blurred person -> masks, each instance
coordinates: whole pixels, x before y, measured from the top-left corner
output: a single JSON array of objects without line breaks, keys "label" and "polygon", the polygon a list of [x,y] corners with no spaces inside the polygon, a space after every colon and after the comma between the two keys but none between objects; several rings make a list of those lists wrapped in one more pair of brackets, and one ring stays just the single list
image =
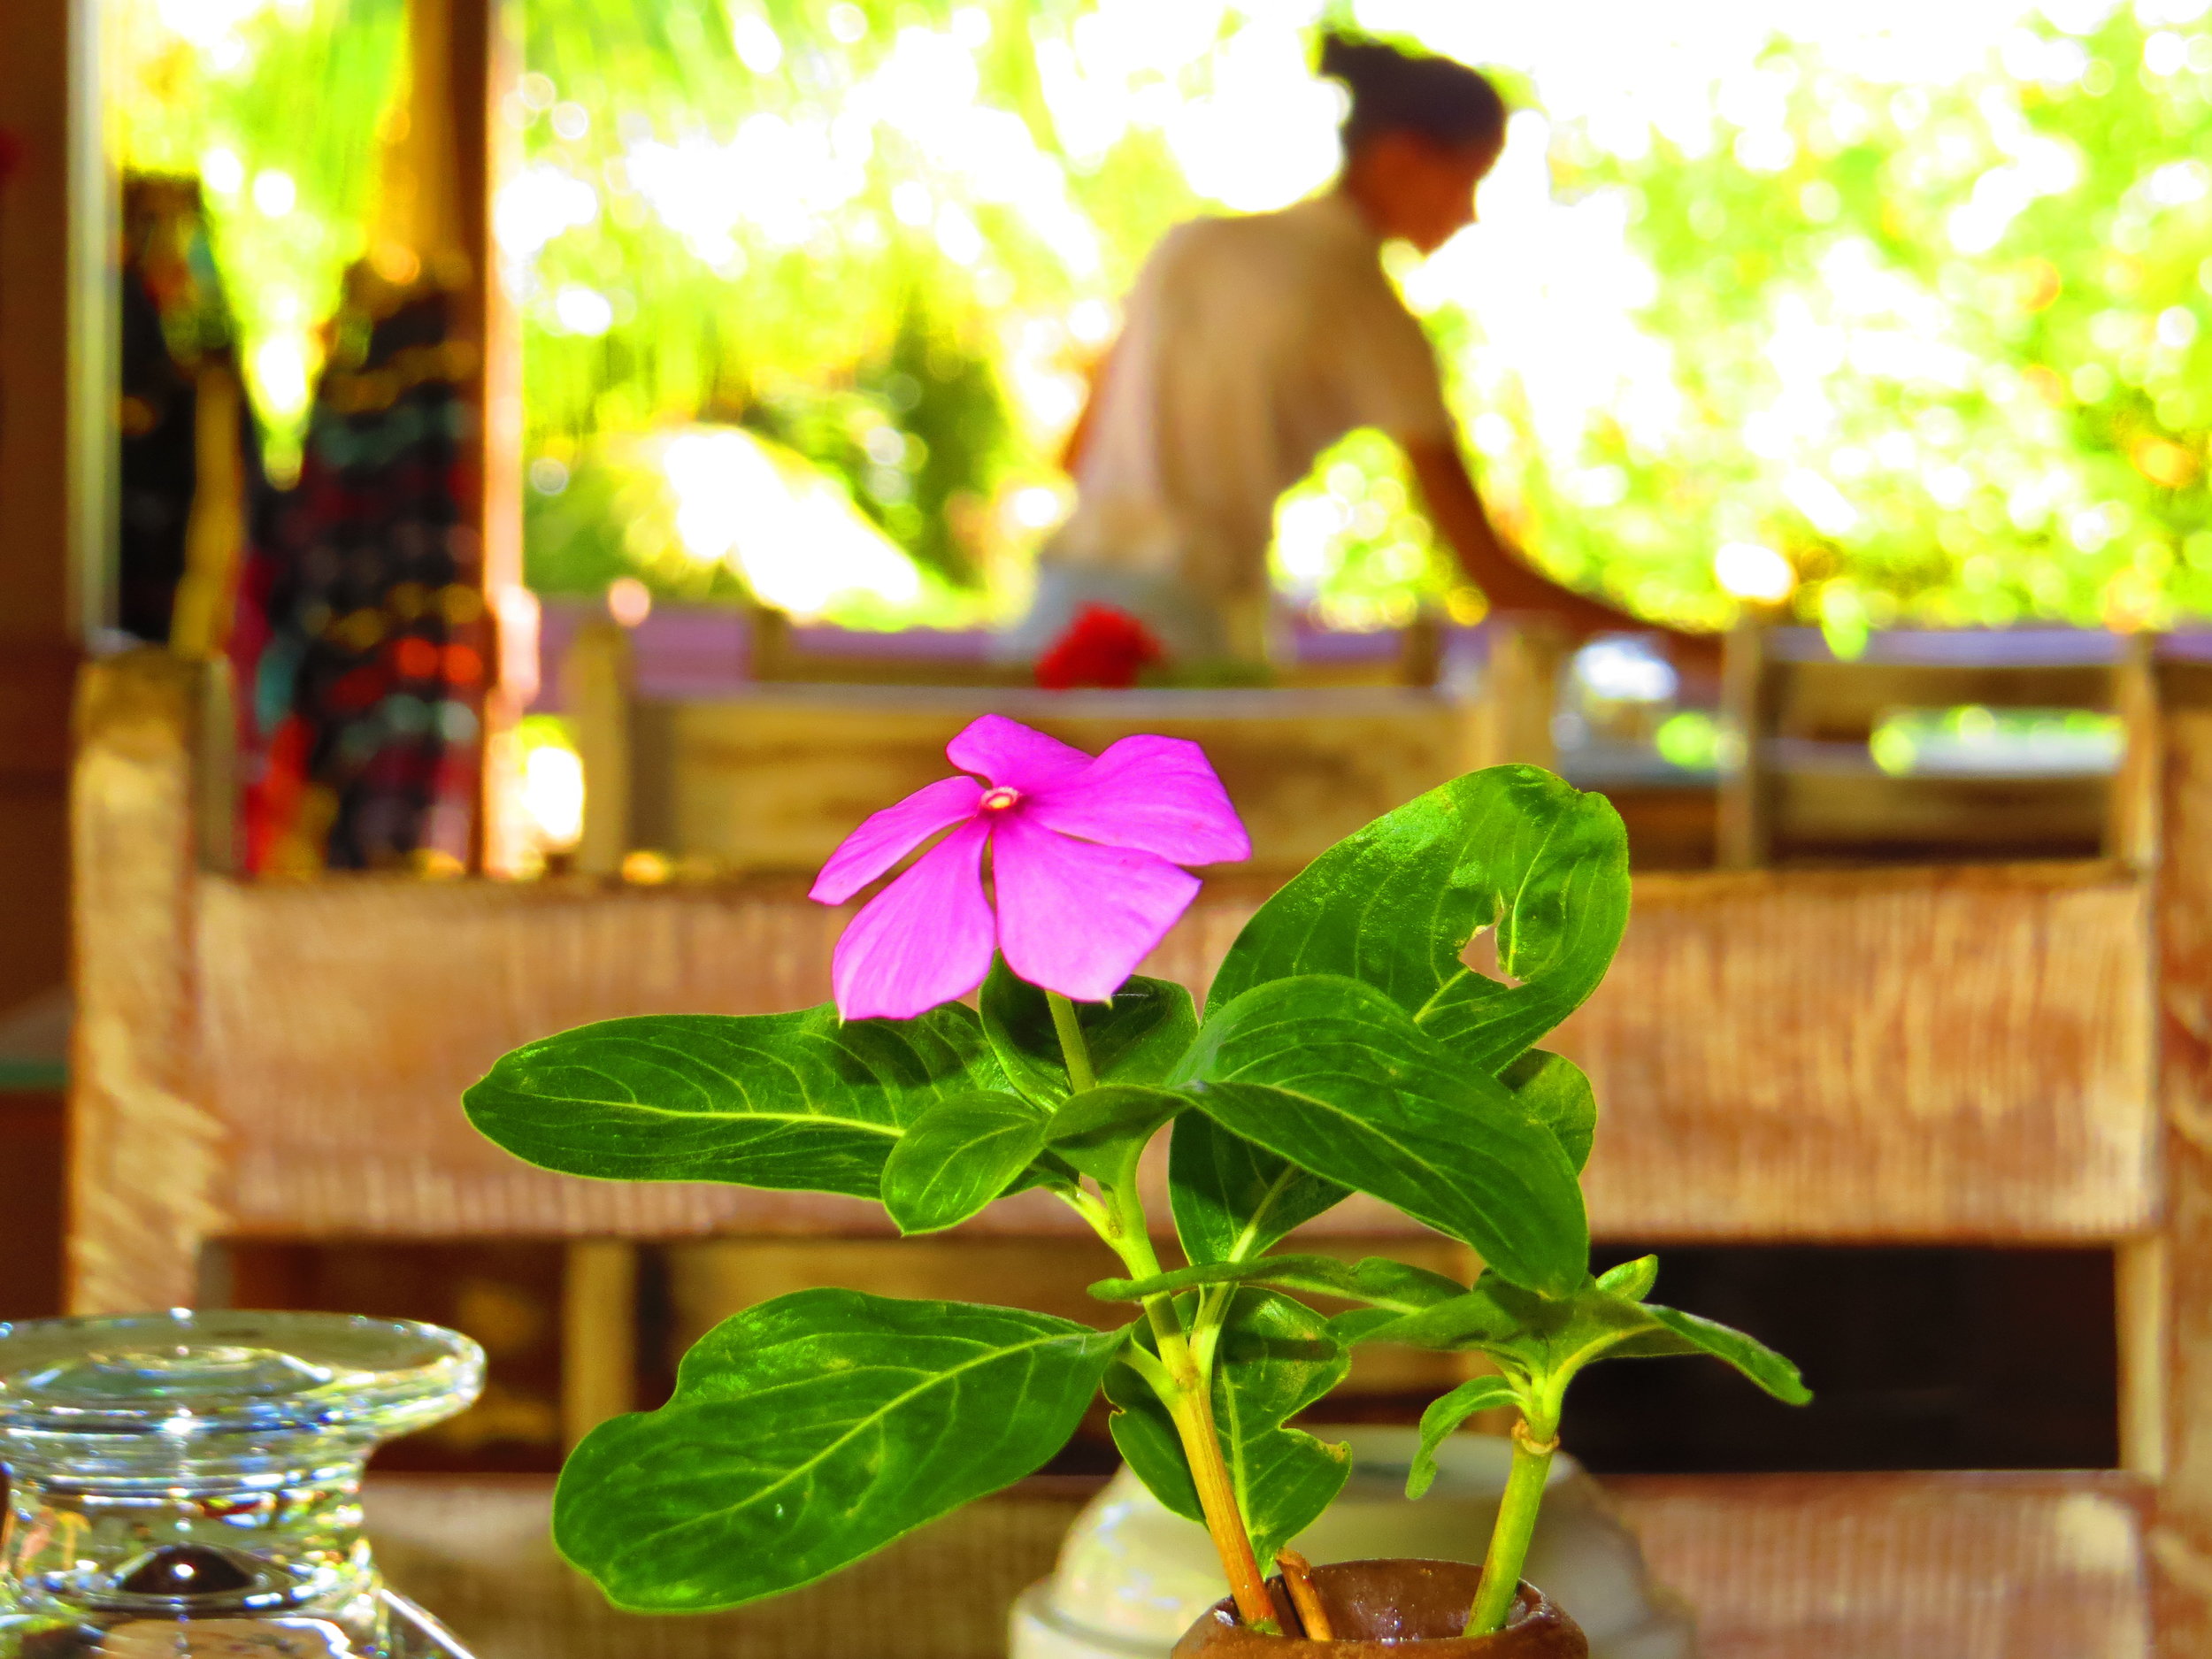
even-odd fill
[{"label": "blurred person", "polygon": [[1378,427],[1404,449],[1430,520],[1495,612],[1546,612],[1577,634],[1644,625],[1543,578],[1499,536],[1468,470],[1446,402],[1434,349],[1380,266],[1383,244],[1400,239],[1428,256],[1476,219],[1476,191],[1503,150],[1508,109],[1490,81],[1462,63],[1333,33],[1325,36],[1318,71],[1349,89],[1340,176],[1327,192],[1276,212],[1195,219],[1174,228],[1151,254],[1125,303],[1125,319],[1068,446],[1078,504],[1040,556],[1036,601],[1006,641],[1010,655],[1035,657],[1087,606],[1109,605],[1141,621],[1176,661],[1267,660],[1270,605],[1267,557],[1278,497],[1307,475],[1319,454],[1355,428]]}]

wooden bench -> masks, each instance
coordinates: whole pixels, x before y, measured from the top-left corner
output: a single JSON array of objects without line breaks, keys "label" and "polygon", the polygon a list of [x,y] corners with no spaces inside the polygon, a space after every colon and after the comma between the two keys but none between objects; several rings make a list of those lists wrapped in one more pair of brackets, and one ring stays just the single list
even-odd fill
[{"label": "wooden bench", "polygon": [[[2212,667],[2165,667],[2154,807],[2169,856],[2154,875],[2124,862],[1644,877],[1621,957],[1601,991],[1560,1035],[1595,1079],[1607,1113],[1588,1184],[1596,1231],[1612,1240],[2108,1243],[2119,1262],[2124,1470],[2072,1476],[1699,1479],[1622,1485],[1661,1571],[1698,1599],[1717,1655],[2136,1655],[2153,1619],[2166,1659],[2212,1652]],[[458,1092],[509,1046],[581,1020],[656,1010],[761,1011],[819,1000],[840,915],[807,903],[792,877],[649,888],[602,880],[250,884],[199,865],[193,829],[197,670],[151,651],[96,664],[83,681],[74,786],[79,1018],[73,1086],[73,1302],[85,1312],[192,1302],[203,1250],[226,1239],[557,1237],[620,1267],[619,1241],[872,1234],[880,1214],[849,1201],[700,1186],[603,1186],[528,1171],[472,1134],[457,1108]],[[526,1640],[443,1588],[417,1586],[493,1655],[637,1652],[639,1638],[550,1565],[534,1530],[543,1493],[503,1489],[507,1577],[472,1579]],[[1217,882],[1157,954],[1153,970],[1202,986],[1260,892]],[[379,1523],[394,1563],[434,1555],[465,1492],[385,1502]],[[903,1653],[830,1621],[759,1652]],[[1064,1231],[1071,1223],[1025,1198],[995,1208],[976,1232]],[[703,1627],[656,1622],[652,1652],[706,1651]],[[1343,1233],[1386,1232],[1390,1219],[1351,1203],[1325,1222]],[[2117,1636],[2084,1625],[2105,1608]]]},{"label": "wooden bench", "polygon": [[[1900,631],[1874,634],[1857,657],[1839,658],[1816,628],[1750,626],[1730,636],[1724,672],[1724,718],[1742,748],[1721,790],[1720,862],[1740,868],[1781,862],[2102,856],[2139,858],[2149,830],[2144,780],[2154,764],[2149,639],[2070,629]],[[2001,711],[2075,712],[2113,716],[2121,726],[2116,764],[2064,756],[2037,765],[1994,749],[1982,765],[1884,766],[1869,744],[1878,726],[1893,715],[1980,710],[1993,726]]]},{"label": "wooden bench", "polygon": [[565,710],[576,733],[586,776],[586,822],[577,863],[588,872],[613,872],[632,850],[649,850],[726,873],[813,871],[866,814],[946,773],[945,743],[983,712],[1002,713],[1094,752],[1123,735],[1147,731],[1202,743],[1252,833],[1256,866],[1286,874],[1381,812],[1468,769],[1508,759],[1548,761],[1555,646],[1502,634],[1479,697],[1410,686],[1051,692],[1018,686],[764,682],[702,696],[641,695],[629,634],[596,622],[576,631],[561,672]]}]

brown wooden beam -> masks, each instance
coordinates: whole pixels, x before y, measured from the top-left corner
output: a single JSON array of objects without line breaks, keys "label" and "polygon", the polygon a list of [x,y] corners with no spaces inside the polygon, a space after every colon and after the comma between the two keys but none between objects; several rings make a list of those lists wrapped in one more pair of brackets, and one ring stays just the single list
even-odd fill
[{"label": "brown wooden beam", "polygon": [[2157,1599],[2160,1659],[2196,1659],[2212,1650],[2212,665],[2167,664],[2161,673],[2163,708],[2162,866],[2159,876],[2160,1026],[2165,1123],[2166,1252],[2162,1263],[2163,1320],[2146,1333],[2164,1348],[2165,1406],[2162,1486],[2149,1551]]},{"label": "brown wooden beam", "polygon": [[0,1012],[60,983],[66,971],[65,805],[68,712],[79,623],[73,559],[93,570],[105,549],[104,470],[112,392],[83,372],[95,371],[111,306],[102,285],[109,196],[96,137],[96,9],[89,0],[10,0],[0,29]]}]

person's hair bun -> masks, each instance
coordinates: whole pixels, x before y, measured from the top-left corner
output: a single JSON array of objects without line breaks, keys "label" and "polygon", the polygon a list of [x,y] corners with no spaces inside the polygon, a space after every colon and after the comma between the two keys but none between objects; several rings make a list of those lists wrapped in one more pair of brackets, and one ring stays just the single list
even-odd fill
[{"label": "person's hair bun", "polygon": [[1317,67],[1321,76],[1341,81],[1350,88],[1379,75],[1386,78],[1407,57],[1393,46],[1379,41],[1365,39],[1336,29],[1323,34]]},{"label": "person's hair bun", "polygon": [[1502,140],[1506,114],[1504,102],[1491,81],[1468,65],[1438,55],[1405,50],[1389,42],[1335,28],[1322,33],[1317,68],[1322,76],[1341,81],[1350,94],[1351,107],[1343,126],[1343,142],[1348,153],[1376,134],[1394,131],[1412,132],[1446,147],[1498,143]]}]

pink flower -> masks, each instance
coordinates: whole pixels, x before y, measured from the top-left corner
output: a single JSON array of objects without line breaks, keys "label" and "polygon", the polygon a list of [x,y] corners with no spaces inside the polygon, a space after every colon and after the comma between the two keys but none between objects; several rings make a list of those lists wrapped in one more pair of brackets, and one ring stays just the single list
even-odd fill
[{"label": "pink flower", "polygon": [[[1095,758],[1000,715],[984,715],[947,745],[950,762],[972,774],[933,783],[864,821],[825,864],[809,896],[827,904],[841,903],[937,832],[952,831],[861,910],[840,938],[832,965],[835,1000],[842,1018],[910,1018],[973,991],[986,977],[995,948],[1019,978],[1080,1002],[1108,1000],[1186,910],[1202,884],[1181,866],[1248,858],[1250,840],[1197,743],[1147,734],[1119,740]],[[996,913],[983,887],[982,863],[990,847]]]}]

